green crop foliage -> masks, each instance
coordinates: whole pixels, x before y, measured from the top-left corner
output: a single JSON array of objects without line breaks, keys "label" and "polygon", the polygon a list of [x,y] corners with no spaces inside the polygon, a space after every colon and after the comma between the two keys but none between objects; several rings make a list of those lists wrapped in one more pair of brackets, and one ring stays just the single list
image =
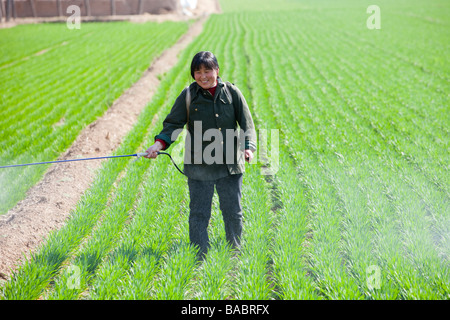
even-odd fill
[{"label": "green crop foliage", "polygon": [[[188,231],[189,197],[185,180],[165,157],[151,162],[122,160],[107,161],[63,228],[51,234],[39,250],[1,288],[3,299],[246,299],[425,300],[429,299],[448,300],[450,295],[449,137],[449,67],[447,62],[449,6],[445,1],[377,1],[381,11],[381,30],[367,29],[369,1],[345,0],[311,0],[249,1],[225,0],[221,3],[224,14],[210,16],[201,35],[179,55],[179,64],[162,77],[160,87],[117,152],[134,152],[150,145],[162,126],[162,120],[183,88],[190,82],[189,66],[192,55],[201,50],[211,50],[218,56],[221,77],[236,84],[247,98],[259,135],[259,149],[255,163],[247,165],[243,189],[244,226],[241,251],[234,252],[227,246],[217,196],[213,200],[213,212],[209,227],[211,248],[204,260],[197,261],[195,248],[189,246]],[[56,50],[64,39],[56,36],[30,51],[23,46],[6,54],[0,63],[20,66],[28,61],[21,59],[50,46]],[[168,150],[181,162],[182,142]],[[18,123],[26,119],[26,113],[11,112]],[[279,144],[270,144],[271,136],[279,136]],[[270,133],[266,143],[263,137],[264,129]],[[53,121],[59,121],[62,114],[55,113]],[[35,139],[47,132],[36,131]],[[151,125],[155,114],[159,120]],[[92,75],[87,68],[84,76]]]},{"label": "green crop foliage", "polygon": [[[80,30],[70,30],[63,24],[24,25],[9,29],[0,30],[0,49],[2,53],[0,63],[0,90],[2,97],[0,104],[0,164],[4,165],[55,160],[60,154],[70,146],[82,129],[102,115],[115,99],[137,80],[151,63],[165,49],[173,44],[187,30],[187,23],[153,23],[137,24],[121,22],[117,23],[84,23]],[[0,214],[4,213],[24,197],[26,191],[40,179],[48,166],[21,167],[0,171],[1,186],[6,186],[0,194]]]}]

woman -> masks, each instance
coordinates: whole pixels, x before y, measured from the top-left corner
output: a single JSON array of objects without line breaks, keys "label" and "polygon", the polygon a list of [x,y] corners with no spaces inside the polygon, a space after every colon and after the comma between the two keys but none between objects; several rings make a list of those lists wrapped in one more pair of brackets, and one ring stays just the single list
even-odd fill
[{"label": "woman", "polygon": [[220,207],[223,216],[227,240],[233,248],[239,248],[242,229],[242,216],[241,199],[242,175],[245,169],[244,157],[246,162],[251,162],[253,158],[253,153],[256,149],[256,135],[253,121],[246,101],[239,89],[229,82],[223,82],[219,76],[219,65],[213,53],[203,50],[195,55],[191,64],[191,76],[195,81],[178,96],[170,112],[163,123],[163,129],[155,138],[155,143],[147,149],[147,158],[156,158],[160,150],[165,150],[174,142],[184,126],[187,125],[184,172],[188,179],[190,199],[189,234],[191,243],[198,246],[201,256],[207,252],[209,245],[209,241],[207,229],[211,215],[212,200],[215,188],[219,197]]}]

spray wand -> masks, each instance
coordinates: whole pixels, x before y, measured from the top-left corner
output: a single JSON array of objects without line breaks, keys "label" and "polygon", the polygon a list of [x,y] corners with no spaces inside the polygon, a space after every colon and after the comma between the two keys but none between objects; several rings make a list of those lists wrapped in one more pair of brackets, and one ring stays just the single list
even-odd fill
[{"label": "spray wand", "polygon": [[[133,157],[137,157],[135,161],[142,157],[146,156],[148,152],[144,152],[142,153],[138,153],[126,155],[106,156],[98,157],[84,158],[76,159],[58,160],[52,161],[40,162],[21,164],[10,165],[0,166],[0,169],[7,168],[18,167],[36,165],[50,164],[57,163],[62,163],[78,161],[97,160],[101,159],[116,158]],[[181,170],[179,168],[174,161],[170,155],[170,154],[163,152],[158,152],[158,154],[163,154],[169,156],[169,157],[174,165],[180,173],[184,174],[185,173]]]}]

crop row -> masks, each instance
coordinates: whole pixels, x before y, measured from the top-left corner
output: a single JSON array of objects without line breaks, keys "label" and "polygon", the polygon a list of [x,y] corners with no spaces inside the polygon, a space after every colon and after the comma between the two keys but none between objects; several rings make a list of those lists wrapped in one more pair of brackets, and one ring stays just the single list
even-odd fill
[{"label": "crop row", "polygon": [[[209,227],[212,247],[203,261],[198,261],[188,239],[188,195],[185,180],[162,155],[153,161],[107,161],[99,172],[93,187],[88,190],[65,227],[53,233],[39,251],[15,273],[2,289],[3,298],[86,299],[448,299],[450,290],[449,276],[448,199],[445,182],[448,177],[444,167],[445,155],[438,154],[436,145],[446,146],[438,137],[446,134],[443,126],[434,126],[419,116],[428,115],[440,123],[439,112],[416,102],[408,90],[389,93],[394,80],[400,73],[389,75],[389,67],[399,64],[399,56],[388,54],[396,40],[408,31],[399,27],[396,34],[378,38],[373,45],[386,50],[376,55],[365,47],[367,39],[351,19],[356,11],[340,9],[349,19],[348,26],[325,10],[279,10],[264,12],[265,1],[257,11],[233,12],[211,17],[206,24],[202,35],[183,52],[176,67],[163,77],[161,87],[117,152],[132,152],[146,148],[160,129],[162,120],[178,94],[189,81],[189,61],[197,51],[207,49],[216,53],[219,59],[221,76],[237,85],[247,98],[259,132],[270,131],[267,144],[260,134],[257,162],[247,166],[243,188],[244,225],[241,251],[234,252],[227,246],[217,196],[213,202],[213,212]],[[417,88],[430,77],[409,65],[408,88]],[[415,144],[407,140],[421,135],[400,113],[415,121],[427,137]],[[436,101],[444,101],[438,81],[430,84]],[[420,153],[426,149],[433,165],[425,169]],[[169,150],[177,159],[182,149],[176,145]],[[291,26],[317,25],[308,32]],[[377,72],[370,73],[371,66],[385,63]],[[336,32],[334,26],[345,26],[345,33]],[[354,47],[358,47],[364,55],[354,54]],[[406,42],[400,52],[408,52]],[[291,9],[299,5],[289,1]],[[395,137],[398,144],[389,143]]]},{"label": "crop row", "polygon": [[[373,260],[371,237],[366,237],[379,224],[371,225],[378,220],[367,217],[366,200],[376,191],[390,189],[397,197],[394,205],[379,195],[377,205],[384,210],[394,207],[390,221],[398,219],[405,237],[399,241],[407,247],[408,257],[400,257],[402,271],[397,290],[383,292],[389,297],[433,297],[436,290],[442,298],[448,290],[444,271],[437,271],[446,265],[445,233],[446,219],[445,215],[446,197],[432,188],[427,192],[436,195],[432,200],[436,210],[431,217],[424,208],[418,211],[416,206],[427,200],[423,191],[427,184],[418,173],[407,166],[408,179],[397,180],[405,174],[398,168],[404,160],[399,158],[365,122],[363,118],[348,109],[348,97],[329,85],[331,76],[325,77],[321,62],[327,61],[327,65],[334,66],[330,57],[319,59],[326,49],[313,40],[319,37],[304,35],[289,42],[289,35],[272,31],[273,39],[268,32],[255,36],[259,42],[248,40],[250,50],[272,41],[278,41],[278,48],[283,48],[283,52],[262,53],[265,58],[257,58],[258,52],[252,51],[247,55],[255,64],[252,71],[262,68],[261,73],[255,76],[255,81],[261,81],[265,75],[271,75],[270,82],[266,76],[267,91],[256,91],[257,86],[253,87],[253,94],[269,101],[254,105],[269,105],[275,117],[285,134],[284,138],[305,174],[304,179],[309,180],[310,204],[315,214],[311,248],[315,249],[312,262],[319,287],[331,298],[357,298],[358,294],[377,295],[364,290],[366,273]],[[436,247],[430,236],[438,229],[444,245]],[[301,44],[303,53],[301,61],[286,51],[289,47],[293,52],[301,50],[296,44]],[[377,186],[379,174],[392,184]],[[303,87],[308,94],[301,93],[296,97],[289,93]],[[352,77],[341,75],[340,83],[352,83]],[[385,161],[393,158],[393,167],[383,167]],[[391,259],[401,254],[404,249],[399,246],[395,256],[385,255]],[[422,274],[416,275],[413,270],[422,265]],[[376,148],[381,154],[373,153],[374,143],[384,149]],[[412,286],[406,277],[413,277],[416,283]],[[397,296],[398,287],[405,289]],[[337,60],[347,54],[335,55]],[[289,62],[283,63],[284,57],[288,57]],[[271,119],[269,114],[264,120]]]},{"label": "crop row", "polygon": [[[338,38],[338,34],[332,34],[319,29],[325,35],[331,37],[326,40],[339,39],[344,50],[344,45],[348,45],[346,57],[338,56],[333,68],[324,68],[320,70],[321,74],[334,89],[349,102],[355,112],[368,123],[373,130],[378,132],[391,147],[417,169],[422,172],[441,190],[448,194],[448,181],[445,174],[447,170],[445,163],[449,153],[441,151],[448,149],[448,131],[446,127],[446,98],[441,90],[445,88],[446,84],[430,82],[436,75],[423,74],[421,70],[412,64],[406,64],[390,52],[378,52],[362,46],[357,57],[352,49],[355,45],[355,37]],[[323,50],[315,58],[329,61],[333,59],[324,51],[326,47],[322,46]],[[362,55],[365,63],[355,64],[349,59],[356,60]],[[354,81],[342,83],[338,78],[352,77]],[[364,88],[364,94],[354,96],[354,92]],[[382,64],[377,63],[380,57],[384,57]],[[400,72],[392,73],[393,68],[397,68]],[[379,39],[374,44],[379,45]],[[373,65],[378,65],[374,70]],[[412,77],[415,81],[409,81]],[[365,108],[360,106],[369,106]]]},{"label": "crop row", "polygon": [[[95,225],[98,224],[94,232],[99,237],[108,236],[108,232],[104,233],[108,227],[102,226],[100,222],[109,220],[108,215],[117,214],[109,208],[109,198],[120,207],[125,200],[129,206],[133,204],[135,200],[127,201],[128,196],[136,197],[139,193],[134,192],[126,193],[127,188],[135,188],[140,186],[139,181],[143,171],[149,166],[150,162],[133,162],[127,159],[118,158],[111,161],[106,161],[100,169],[92,187],[85,193],[65,226],[61,229],[50,234],[47,240],[25,265],[18,270],[12,278],[11,282],[4,287],[4,294],[6,298],[20,299],[36,299],[47,286],[51,278],[57,274],[64,262],[74,254],[80,253],[79,257],[85,256],[96,257],[101,251],[101,247],[110,245],[110,241],[106,243],[92,241],[85,246],[81,246],[83,241],[92,231]],[[116,150],[116,154],[129,153],[142,148],[143,141],[148,132],[148,128],[154,116],[157,112],[155,105],[151,105],[142,114],[133,129],[124,140],[123,144]],[[114,188],[114,184],[130,161],[132,169],[127,169],[127,176],[123,176],[118,183],[118,187]],[[31,288],[23,283],[24,279],[32,279],[33,287]],[[164,97],[155,97],[156,101],[160,102]],[[113,194],[113,189],[117,189],[118,195]],[[92,246],[96,251],[89,252]],[[115,232],[110,236],[119,236]],[[116,222],[112,219],[113,227]],[[56,261],[54,257],[60,257]],[[57,292],[51,295],[56,296]],[[125,208],[125,213],[129,210]]]},{"label": "crop row", "polygon": [[[377,151],[381,152],[383,155],[380,159],[380,165],[385,165],[391,167],[396,177],[405,177],[404,180],[407,184],[418,196],[417,203],[420,203],[419,207],[426,207],[427,216],[431,219],[433,228],[441,229],[440,234],[445,235],[445,229],[448,219],[445,214],[448,203],[448,194],[445,190],[448,177],[444,166],[435,166],[439,173],[439,180],[442,183],[436,183],[435,179],[430,177],[429,172],[435,168],[430,164],[428,169],[425,162],[438,163],[444,161],[446,155],[438,152],[429,153],[429,158],[419,163],[416,161],[411,161],[403,152],[399,152],[397,147],[391,147],[391,143],[386,138],[386,129],[374,130],[372,122],[382,119],[388,123],[388,119],[383,119],[383,115],[378,115],[377,119],[373,118],[367,121],[367,117],[373,117],[360,106],[369,105],[375,101],[379,101],[376,96],[373,96],[371,101],[359,100],[357,104],[354,101],[347,98],[350,94],[341,89],[341,85],[334,83],[330,83],[337,93],[347,101],[350,108],[333,108],[339,111],[342,118],[347,120],[355,118],[366,125],[360,125],[356,124],[355,127],[360,136],[368,137],[365,139]],[[394,138],[398,140],[398,145],[408,145],[409,137],[417,134],[406,121],[403,124],[406,128],[403,134],[397,133]],[[411,144],[408,146],[411,153],[417,158],[427,148],[419,142],[414,149]],[[324,69],[318,72],[326,79],[333,79],[333,76],[327,75]],[[338,59],[337,65],[342,65],[342,59]],[[374,138],[370,137],[373,130],[376,134]],[[387,107],[394,109],[395,104],[391,104]],[[430,141],[428,145],[433,146],[437,144]],[[384,143],[387,148],[380,148]],[[439,132],[439,128],[435,128],[435,131]],[[446,250],[445,245],[440,248]],[[388,59],[382,56],[386,62]],[[400,165],[405,162],[408,165]],[[390,112],[387,108],[385,113]],[[366,156],[370,155],[368,150]],[[434,100],[438,101],[439,97]]]},{"label": "crop row", "polygon": [[[85,232],[76,232],[76,240],[71,233],[81,227],[73,217],[65,227],[51,236],[40,252],[52,252],[51,256],[62,256],[58,261],[48,264],[48,258],[43,269],[39,252],[15,274],[13,278],[3,289],[3,296],[8,299],[22,298],[75,299],[82,297],[95,299],[132,298],[180,299],[185,297],[204,298],[230,297],[251,298],[269,298],[271,282],[268,274],[270,234],[272,214],[267,193],[258,189],[265,181],[256,169],[250,168],[244,193],[247,200],[244,204],[246,215],[244,245],[237,265],[231,264],[232,254],[224,240],[223,223],[220,218],[216,200],[210,229],[212,241],[211,254],[202,265],[196,265],[195,252],[187,243],[186,188],[184,181],[174,169],[161,164],[162,159],[158,158],[156,163],[151,163],[149,169],[133,164],[116,167],[113,172],[103,169],[99,172],[98,181],[86,194],[85,206],[78,208],[72,215],[82,217]],[[141,124],[149,125],[149,119],[160,105],[160,118],[168,111],[175,96],[186,84],[187,65],[183,63],[164,78],[161,88],[133,131],[136,139],[127,139],[121,147],[131,151],[138,145],[148,145],[160,126],[150,129],[145,143],[140,142],[136,135],[144,130]],[[198,48],[194,46],[183,56],[186,61]],[[139,181],[144,181],[137,192],[130,192]],[[88,208],[95,203],[97,207],[95,216]],[[103,200],[96,199],[100,187],[103,191]],[[115,182],[122,170],[126,170],[119,181]],[[194,282],[193,279],[203,279],[201,283]],[[29,286],[30,279],[37,287]],[[104,195],[108,190],[112,190],[109,196]],[[105,168],[113,164],[106,162]],[[241,283],[248,284],[243,289]],[[116,182],[117,188],[111,187]],[[56,254],[61,249],[64,253]],[[228,281],[230,277],[235,281]]]},{"label": "crop row", "polygon": [[[65,45],[57,46],[44,53],[17,64],[9,65],[0,70],[3,80],[0,86],[2,97],[0,128],[1,141],[0,146],[0,163],[4,165],[53,160],[72,143],[82,129],[102,114],[125,89],[135,82],[151,61],[178,38],[186,28],[186,23],[142,24],[129,24],[125,23],[101,24],[85,24],[76,37],[66,27],[59,25],[47,26],[57,40],[65,36],[69,39]],[[10,186],[1,196],[1,212],[8,210],[24,195],[25,191],[37,181],[47,167],[44,166],[14,168],[0,173],[1,184]],[[29,34],[34,34],[34,26],[28,26]],[[46,34],[41,34],[41,38],[46,38]],[[14,28],[9,32],[14,34]]]},{"label": "crop row", "polygon": [[[11,32],[11,29],[3,28],[0,32],[2,44],[9,44],[7,45],[1,45],[0,70],[6,67],[14,64],[23,63],[35,54],[39,54],[51,48],[55,48],[63,43],[75,39],[80,35],[76,32],[68,33],[66,29],[54,24],[35,24],[31,29],[29,25],[18,25],[14,28],[14,32]],[[41,36],[44,34],[48,35],[45,37]]]}]

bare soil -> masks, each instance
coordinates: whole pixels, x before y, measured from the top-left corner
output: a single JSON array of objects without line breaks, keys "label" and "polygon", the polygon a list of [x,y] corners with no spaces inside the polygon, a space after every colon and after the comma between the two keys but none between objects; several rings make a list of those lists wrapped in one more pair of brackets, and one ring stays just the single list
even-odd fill
[{"label": "bare soil", "polygon": [[[0,279],[8,280],[11,274],[43,241],[50,231],[61,228],[83,194],[93,181],[96,170],[101,167],[102,160],[72,162],[52,165],[47,171],[41,181],[29,190],[25,199],[21,201],[12,209],[0,218]],[[210,13],[218,13],[220,9],[216,0],[199,0],[193,16],[178,15],[170,14],[156,17],[149,15],[129,17],[131,21],[138,22],[171,20],[192,18],[196,19],[188,31],[175,45],[168,49],[149,66],[140,79],[119,98],[113,104],[102,117],[89,125],[83,130],[70,148],[59,159],[73,159],[79,157],[97,157],[111,154],[120,144],[122,140],[132,127],[144,107],[148,104],[160,82],[157,76],[168,71],[177,61],[177,55],[182,50],[197,36],[201,33],[203,25]]]}]

